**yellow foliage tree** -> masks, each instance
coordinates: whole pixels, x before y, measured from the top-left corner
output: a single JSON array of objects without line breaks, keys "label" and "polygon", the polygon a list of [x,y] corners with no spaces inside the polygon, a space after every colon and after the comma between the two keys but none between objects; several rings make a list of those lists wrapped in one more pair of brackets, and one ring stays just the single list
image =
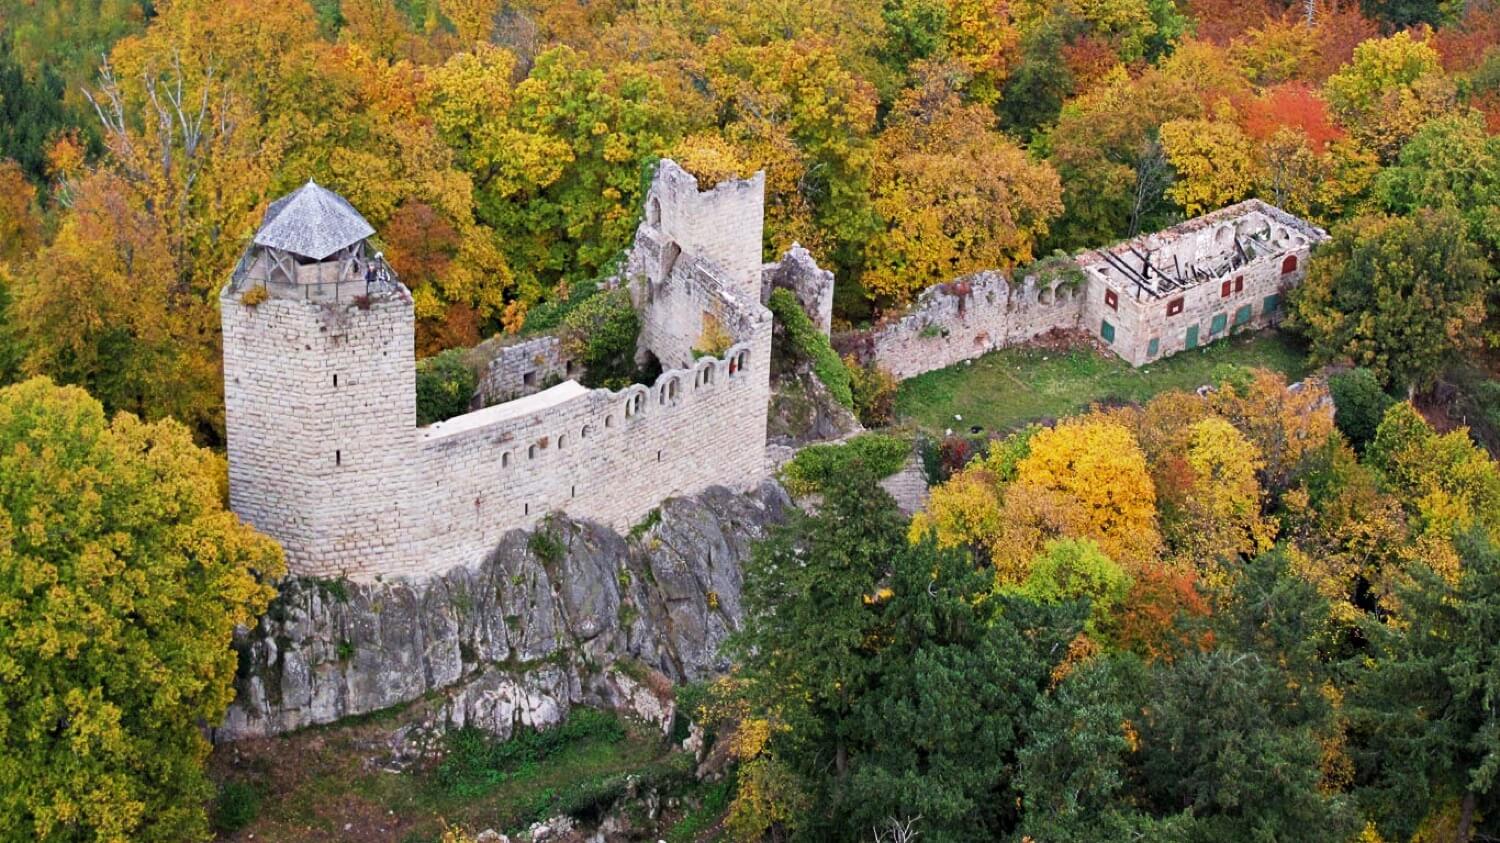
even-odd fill
[{"label": "yellow foliage tree", "polygon": [[1154,559],[1162,543],[1156,521],[1156,495],[1141,448],[1127,427],[1108,419],[1086,416],[1062,422],[1057,427],[1037,433],[1030,442],[1030,453],[1017,464],[1017,477],[1004,498],[1006,530],[1012,535],[994,548],[998,558],[1034,558],[1041,549],[1036,537],[1057,538],[1049,527],[1059,525],[1067,538],[1092,538],[1106,555],[1131,569]]},{"label": "yellow foliage tree", "polygon": [[904,302],[925,288],[980,269],[1006,269],[1032,260],[1037,242],[1047,235],[1050,221],[1062,211],[1060,180],[1049,165],[1032,161],[1023,150],[995,129],[995,118],[988,108],[964,104],[938,67],[929,68],[924,85],[903,94],[877,144],[874,206],[886,226],[868,245],[863,283],[873,293]]},{"label": "yellow foliage tree", "polygon": [[1264,494],[1257,475],[1264,465],[1257,448],[1241,432],[1223,418],[1213,417],[1196,422],[1187,431],[1187,450],[1180,459],[1171,461],[1179,474],[1178,481],[1170,485],[1162,503],[1163,532],[1172,551],[1182,560],[1208,568],[1269,549],[1275,537],[1275,523],[1262,514]]},{"label": "yellow foliage tree", "polygon": [[1186,119],[1169,121],[1161,126],[1160,135],[1164,153],[1179,177],[1167,190],[1168,196],[1182,207],[1189,216],[1195,216],[1244,199],[1252,193],[1260,177],[1251,142],[1235,124],[1221,120]]}]

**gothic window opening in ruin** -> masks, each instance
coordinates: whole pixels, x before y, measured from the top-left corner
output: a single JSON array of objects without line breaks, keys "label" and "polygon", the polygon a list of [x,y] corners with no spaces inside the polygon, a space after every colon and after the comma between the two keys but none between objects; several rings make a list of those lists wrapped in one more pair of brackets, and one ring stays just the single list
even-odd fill
[{"label": "gothic window opening in ruin", "polygon": [[1105,304],[1112,309],[1118,310],[1118,296],[1116,292],[1112,290],[1106,290],[1104,298],[1105,300]]},{"label": "gothic window opening in ruin", "polygon": [[749,355],[749,351],[741,351],[738,356],[740,370],[743,371],[748,368]]},{"label": "gothic window opening in ruin", "polygon": [[1169,301],[1167,307],[1166,315],[1170,317],[1182,313],[1184,309],[1184,297],[1179,297]]},{"label": "gothic window opening in ruin", "polygon": [[510,463],[511,455],[508,451],[502,454],[502,468],[509,467]]},{"label": "gothic window opening in ruin", "polygon": [[586,424],[581,427],[580,433],[580,439],[586,439],[590,434],[592,429],[590,425]]},{"label": "gothic window opening in ruin", "polygon": [[633,399],[634,408],[634,412],[638,414],[644,407],[645,395],[644,391],[635,395]]},{"label": "gothic window opening in ruin", "polygon": [[557,438],[557,448],[560,450],[564,448],[566,443],[566,434],[560,434]]},{"label": "gothic window opening in ruin", "polygon": [[604,424],[606,428],[613,428],[613,415],[611,414],[606,416]]},{"label": "gothic window opening in ruin", "polygon": [[529,460],[535,460],[538,450],[537,444],[533,444],[528,446],[527,456]]},{"label": "gothic window opening in ruin", "polygon": [[1298,270],[1298,260],[1296,255],[1289,255],[1284,259],[1281,270],[1283,275],[1289,274]]}]

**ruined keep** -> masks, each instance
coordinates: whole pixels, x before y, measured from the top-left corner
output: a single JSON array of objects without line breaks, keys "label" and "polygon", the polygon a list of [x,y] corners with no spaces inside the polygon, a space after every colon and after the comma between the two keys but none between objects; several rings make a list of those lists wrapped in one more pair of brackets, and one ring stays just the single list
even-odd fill
[{"label": "ruined keep", "polygon": [[[764,177],[725,182],[706,192],[674,162],[664,161],[655,174],[623,278],[642,319],[640,352],[654,354],[666,370],[653,383],[619,390],[588,389],[572,379],[426,427],[416,425],[414,329],[411,295],[367,240],[375,231],[343,198],[312,183],[272,204],[221,297],[231,509],[283,545],[293,574],[354,578],[424,576],[482,562],[510,529],[532,526],[550,512],[565,510],[621,529],[635,523],[665,499],[715,486],[751,487],[764,477],[772,318],[760,302]],[[710,326],[729,343],[719,356],[698,356],[693,349]],[[499,368],[487,374],[494,392],[505,391],[528,374]],[[551,370],[566,373],[566,362],[546,357]]]},{"label": "ruined keep", "polygon": [[1328,237],[1324,231],[1260,200],[1248,200],[1161,231],[1073,257],[1072,273],[1028,274],[1014,281],[997,271],[984,271],[927,289],[904,315],[870,331],[836,337],[839,346],[883,367],[902,380],[1057,330],[1086,330],[1131,365],[1139,366],[1183,350],[1195,348],[1240,329],[1260,327],[1280,320],[1285,290],[1301,282],[1310,250]]}]

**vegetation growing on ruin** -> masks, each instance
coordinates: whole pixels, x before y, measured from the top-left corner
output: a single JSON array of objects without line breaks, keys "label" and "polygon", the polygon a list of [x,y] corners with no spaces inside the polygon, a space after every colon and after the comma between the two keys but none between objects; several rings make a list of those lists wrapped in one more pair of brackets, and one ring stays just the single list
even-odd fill
[{"label": "vegetation growing on ruin", "polygon": [[911,443],[897,436],[880,433],[865,433],[842,443],[812,445],[801,450],[781,470],[781,478],[788,491],[797,496],[819,493],[833,480],[857,466],[879,478],[889,476],[900,469],[912,452]]},{"label": "vegetation growing on ruin", "polygon": [[478,383],[478,377],[466,358],[465,350],[451,349],[417,362],[416,370],[416,400],[418,425],[427,425],[463,414],[468,411]]},{"label": "vegetation growing on ruin", "polygon": [[594,294],[567,313],[557,332],[565,354],[580,363],[583,368],[583,380],[586,386],[620,389],[633,383],[637,377],[636,353],[640,327],[639,315],[633,306],[628,291],[622,287]]},{"label": "vegetation growing on ruin", "polygon": [[785,289],[779,288],[771,291],[768,304],[793,359],[809,365],[820,380],[838,402],[851,409],[854,405],[850,375],[844,363],[833,349],[828,338],[813,323],[792,293]]}]

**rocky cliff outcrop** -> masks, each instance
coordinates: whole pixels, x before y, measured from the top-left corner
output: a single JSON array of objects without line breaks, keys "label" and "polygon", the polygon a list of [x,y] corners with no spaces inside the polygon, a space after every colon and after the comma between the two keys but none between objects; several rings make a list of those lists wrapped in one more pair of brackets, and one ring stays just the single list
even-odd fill
[{"label": "rocky cliff outcrop", "polygon": [[696,680],[728,666],[718,647],[741,622],[742,565],[753,542],[786,517],[789,499],[779,486],[769,480],[747,495],[715,487],[695,497],[670,499],[626,537],[594,523],[556,516],[534,531],[512,530],[483,564],[424,579],[360,584],[341,580],[288,579],[261,623],[239,636],[240,667],[236,699],[214,737],[223,740],[272,734],[382,709],[440,692],[443,715],[450,725],[479,725],[507,738],[516,724],[539,728],[560,721],[572,704],[588,703],[650,710],[650,676],[673,681]]}]

